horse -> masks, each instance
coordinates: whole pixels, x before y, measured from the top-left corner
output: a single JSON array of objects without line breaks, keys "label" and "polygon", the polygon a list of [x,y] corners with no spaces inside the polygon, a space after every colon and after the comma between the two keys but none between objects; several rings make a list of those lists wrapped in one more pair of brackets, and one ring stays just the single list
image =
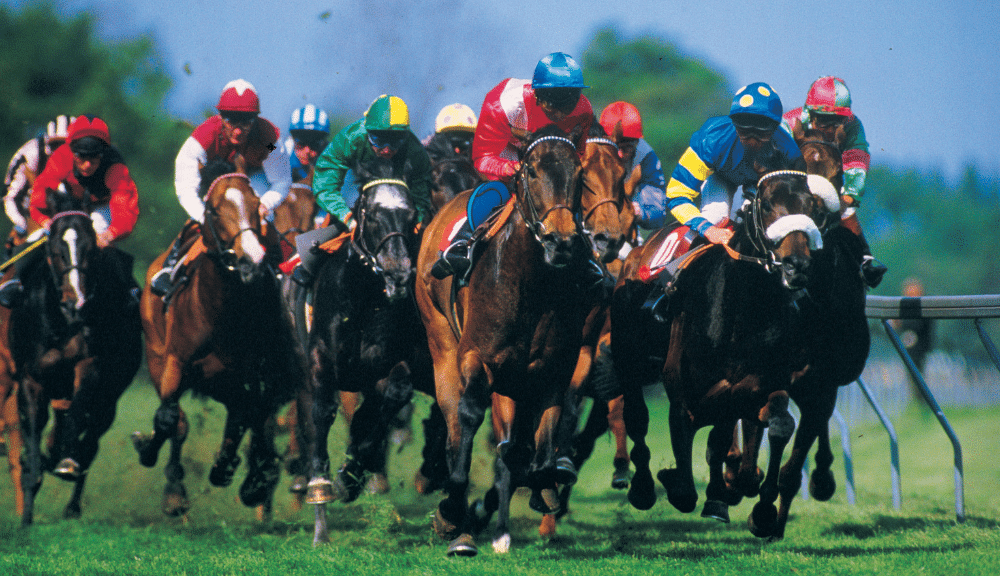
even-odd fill
[{"label": "horse", "polygon": [[275,412],[292,399],[305,380],[305,357],[293,329],[291,315],[283,302],[279,285],[265,253],[276,248],[276,241],[266,242],[259,214],[259,201],[242,168],[242,158],[237,158],[236,166],[224,161],[212,161],[202,171],[202,194],[205,201],[205,218],[191,240],[204,245],[204,250],[187,262],[188,282],[166,302],[151,292],[150,281],[168,254],[164,252],[149,267],[140,303],[150,376],[161,400],[154,417],[152,433],[135,432],[132,438],[142,466],[154,467],[163,443],[171,441],[162,506],[165,515],[184,516],[190,507],[183,481],[182,448],[190,426],[178,401],[187,390],[215,399],[226,407],[227,415],[221,447],[209,472],[209,483],[218,487],[230,485],[241,459],[236,452],[247,430],[251,431],[248,470],[239,492],[241,502],[248,507],[263,506],[266,520],[280,471],[273,435]]},{"label": "horse", "polygon": [[[805,298],[800,300],[802,323],[801,341],[807,352],[808,369],[788,391],[801,414],[789,457],[778,475],[779,506],[776,520],[757,535],[772,540],[783,538],[791,504],[801,486],[801,471],[814,440],[818,445],[809,485],[810,495],[818,501],[828,501],[835,492],[836,485],[831,468],[834,457],[830,445],[828,422],[835,407],[838,389],[855,381],[862,373],[869,353],[870,337],[865,311],[866,288],[858,266],[863,250],[861,238],[840,224],[839,207],[829,203],[828,217],[820,222],[824,248],[813,254]],[[799,142],[809,173],[821,176],[830,182],[830,193],[835,196],[843,177],[839,143],[826,141],[807,131]],[[760,438],[750,433],[745,438]]]},{"label": "horse", "polygon": [[[45,261],[26,268],[21,275],[27,300],[12,310],[0,309],[0,324],[7,326],[0,334],[5,377],[17,385],[17,407],[23,446],[19,501],[23,526],[32,524],[36,497],[46,470],[75,484],[71,498],[64,511],[65,518],[81,517],[81,498],[89,469],[96,456],[101,436],[112,426],[118,400],[137,373],[142,359],[141,332],[130,256],[113,247],[99,248],[87,200],[51,190],[47,196],[47,210],[53,215],[45,248]],[[42,454],[42,433],[48,421],[50,403],[55,417],[55,426],[47,443],[49,455]]]},{"label": "horse", "polygon": [[[418,241],[417,211],[408,191],[409,164],[404,165],[401,174],[392,160],[377,158],[371,163],[354,167],[360,193],[353,210],[357,224],[347,246],[333,252],[320,263],[311,287],[313,296],[312,327],[308,334],[309,380],[297,408],[304,451],[309,461],[309,478],[306,502],[316,505],[314,544],[328,541],[325,506],[336,499],[348,503],[359,497],[368,473],[382,470],[389,421],[410,401],[414,387],[431,392],[432,378],[427,346],[413,300],[413,288]],[[332,480],[327,445],[329,432],[335,417],[340,392],[360,393],[364,400],[352,416],[346,460]]]},{"label": "horse", "polygon": [[432,164],[432,205],[435,211],[439,210],[449,201],[461,192],[475,188],[482,180],[475,168],[470,158],[464,155],[455,154],[435,160]]},{"label": "horse", "polygon": [[305,178],[297,180],[291,184],[288,195],[283,202],[274,208],[273,213],[272,225],[275,232],[280,236],[282,256],[285,260],[294,253],[296,248],[295,239],[299,234],[312,230],[316,225],[317,205],[312,190],[313,171],[311,166],[309,171]]},{"label": "horse", "polygon": [[[611,346],[615,374],[624,392],[624,416],[627,433],[634,444],[630,455],[636,470],[628,495],[633,507],[649,510],[656,498],[648,465],[650,454],[644,439],[648,429],[648,414],[640,386],[659,377],[670,401],[669,422],[676,469],[662,470],[656,475],[666,488],[669,502],[682,513],[694,510],[697,499],[691,468],[692,441],[698,428],[712,426],[708,441],[709,482],[704,516],[728,521],[728,505],[755,491],[760,480],[755,471],[742,470],[738,485],[727,484],[722,471],[737,420],[758,421],[769,427],[772,450],[768,474],[749,522],[763,531],[773,518],[781,453],[795,426],[787,408],[789,388],[806,365],[797,341],[801,317],[796,304],[803,295],[813,254],[820,246],[818,229],[812,217],[824,208],[823,201],[809,191],[805,172],[779,171],[764,175],[735,229],[731,246],[707,244],[692,253],[685,269],[663,289],[661,284],[646,282],[652,272],[665,264],[656,259],[668,234],[662,229],[628,256],[613,297],[611,313]],[[650,306],[662,288],[667,304]],[[756,452],[744,453],[744,463],[756,462]]]},{"label": "horse", "polygon": [[580,158],[573,143],[581,134],[567,134],[551,125],[532,134],[522,143],[521,166],[514,178],[516,192],[495,221],[481,256],[469,275],[468,285],[458,289],[452,276],[438,281],[430,272],[452,224],[465,214],[469,193],[460,194],[441,209],[426,229],[417,263],[416,297],[433,360],[436,397],[447,426],[447,496],[435,510],[434,531],[449,541],[448,554],[470,556],[478,552],[473,539],[478,521],[467,502],[473,438],[491,405],[497,443],[495,502],[484,505],[499,511],[493,549],[502,553],[510,549],[509,508],[514,485],[527,485],[533,490],[529,505],[542,513],[555,512],[558,506],[556,491],[556,433],[565,393],[579,353],[585,310],[585,290],[579,285],[588,255],[578,218],[582,179]]}]

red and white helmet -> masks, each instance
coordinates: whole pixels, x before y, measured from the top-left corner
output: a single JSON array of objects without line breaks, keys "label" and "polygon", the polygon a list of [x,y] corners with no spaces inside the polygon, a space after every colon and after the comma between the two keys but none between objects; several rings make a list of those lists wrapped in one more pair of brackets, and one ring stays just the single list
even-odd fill
[{"label": "red and white helmet", "polygon": [[68,139],[71,144],[85,137],[95,137],[106,144],[110,144],[110,138],[108,125],[100,118],[89,114],[77,116],[68,129]]},{"label": "red and white helmet", "polygon": [[608,105],[602,112],[600,117],[599,122],[608,135],[613,135],[617,125],[621,123],[622,136],[626,138],[633,138],[637,139],[643,137],[642,121],[638,109],[632,104],[623,101],[619,101]]},{"label": "red and white helmet", "polygon": [[849,118],[853,116],[851,109],[851,96],[846,84],[842,79],[831,76],[818,78],[810,87],[805,104],[805,109],[811,112],[823,114],[835,114]]},{"label": "red and white helmet", "polygon": [[260,108],[259,98],[253,85],[242,79],[237,79],[226,84],[223,90],[216,108],[220,111],[225,111],[251,113],[260,114]]}]

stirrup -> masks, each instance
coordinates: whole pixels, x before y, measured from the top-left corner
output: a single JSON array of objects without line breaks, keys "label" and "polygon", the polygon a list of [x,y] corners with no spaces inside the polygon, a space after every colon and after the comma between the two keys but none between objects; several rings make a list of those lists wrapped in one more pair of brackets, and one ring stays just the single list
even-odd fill
[{"label": "stirrup", "polygon": [[162,298],[168,295],[172,290],[174,285],[171,272],[172,272],[171,268],[163,268],[154,275],[150,281],[150,290],[153,294]]},{"label": "stirrup", "polygon": [[432,267],[431,272],[432,276],[438,280],[442,280],[447,277],[453,275],[460,279],[471,268],[471,261],[469,257],[469,243],[464,240],[460,240],[453,243],[444,250],[440,255],[438,259]]},{"label": "stirrup", "polygon": [[867,286],[873,289],[877,287],[881,282],[888,269],[882,262],[870,255],[866,255],[862,258],[861,269],[862,275]]},{"label": "stirrup", "polygon": [[0,285],[0,305],[9,309],[17,306],[23,299],[23,286],[20,280],[16,277]]}]

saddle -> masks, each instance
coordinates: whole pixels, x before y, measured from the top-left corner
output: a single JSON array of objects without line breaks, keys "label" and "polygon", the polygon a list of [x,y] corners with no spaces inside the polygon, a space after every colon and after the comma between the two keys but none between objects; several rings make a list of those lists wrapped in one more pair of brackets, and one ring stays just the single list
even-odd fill
[{"label": "saddle", "polygon": [[636,272],[642,282],[650,285],[651,291],[640,309],[648,312],[659,322],[666,322],[665,311],[669,298],[676,290],[677,281],[683,271],[714,245],[706,242],[696,232],[687,226],[677,225],[674,229],[667,233],[653,257]]},{"label": "saddle", "polygon": [[443,236],[439,248],[439,260],[432,269],[432,274],[440,280],[454,273],[459,287],[467,285],[468,280],[475,263],[490,239],[498,233],[513,211],[515,201],[506,185],[502,182],[492,181],[481,184],[473,191],[467,204],[466,215],[457,217],[448,228],[449,232]]}]

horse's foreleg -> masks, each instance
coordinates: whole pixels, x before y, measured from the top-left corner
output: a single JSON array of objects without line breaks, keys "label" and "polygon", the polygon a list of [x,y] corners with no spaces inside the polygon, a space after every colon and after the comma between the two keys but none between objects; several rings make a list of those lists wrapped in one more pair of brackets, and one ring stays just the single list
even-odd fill
[{"label": "horse's foreleg", "polygon": [[137,431],[132,434],[133,444],[139,455],[140,463],[146,467],[153,467],[156,463],[159,451],[166,441],[177,436],[180,417],[179,397],[181,392],[180,385],[182,370],[181,361],[173,356],[169,356],[164,362],[165,366],[158,382],[158,390],[161,402],[154,416],[153,434],[147,434]]},{"label": "horse's foreleg", "polygon": [[493,511],[497,511],[497,521],[492,545],[495,553],[507,553],[510,548],[510,504],[515,487],[511,467],[518,465],[512,462],[513,427],[516,414],[516,405],[512,399],[492,393],[492,404],[491,413],[494,435],[498,441],[496,458],[494,462],[495,472],[494,484],[491,492],[495,493],[495,498],[489,493],[481,506],[484,510],[480,511],[478,502],[474,507],[472,513],[476,518],[477,529],[484,527]]},{"label": "horse's foreleg", "polygon": [[43,478],[41,446],[41,435],[48,418],[48,408],[44,403],[43,392],[40,384],[28,377],[20,382],[18,409],[21,429],[24,440],[23,466],[21,480],[21,486],[24,496],[24,505],[22,515],[22,526],[30,526],[33,522],[34,503]]},{"label": "horse's foreleg", "polygon": [[831,469],[834,460],[834,456],[831,447],[829,432],[829,426],[817,426],[816,430],[817,434],[817,450],[815,456],[816,467],[810,476],[809,489],[810,495],[818,501],[828,501],[836,491],[836,483]]},{"label": "horse's foreleg", "polygon": [[[696,430],[690,414],[681,399],[670,401],[669,414],[669,427],[671,444],[677,468],[660,470],[658,477],[666,489],[668,500],[675,508],[684,513],[688,513],[694,510],[698,498],[693,479],[692,462],[693,441]],[[630,425],[626,419],[626,427]],[[631,438],[631,429],[629,433]]]},{"label": "horse's foreleg", "polygon": [[321,373],[314,372],[308,387],[299,397],[298,414],[302,422],[301,427],[304,434],[304,444],[309,464],[309,479],[305,502],[319,505],[336,500],[330,479],[328,445],[329,432],[336,418],[337,400],[333,385],[326,386],[323,382]]},{"label": "horse's foreleg", "polygon": [[76,519],[82,517],[81,499],[87,477],[87,474],[81,474],[75,479],[73,491],[70,500],[64,510],[63,515],[64,519]]},{"label": "horse's foreleg", "polygon": [[782,538],[776,531],[777,511],[774,504],[779,495],[779,474],[784,449],[795,430],[795,422],[788,410],[788,394],[782,390],[769,395],[767,405],[761,410],[759,421],[767,423],[770,451],[766,475],[761,485],[759,501],[754,507],[748,519],[748,525],[751,532],[756,536],[773,540]]},{"label": "horse's foreleg", "polygon": [[235,472],[241,461],[237,450],[249,426],[247,411],[252,409],[248,406],[238,406],[234,404],[227,406],[227,414],[223,434],[222,444],[209,473],[209,481],[213,486],[222,487],[229,486],[232,482]]},{"label": "horse's foreleg", "polygon": [[182,448],[187,436],[189,427],[185,413],[181,409],[178,403],[173,403],[176,411],[176,422],[174,426],[174,433],[170,439],[171,446],[168,461],[164,470],[167,481],[164,491],[162,503],[162,511],[169,516],[183,516],[188,511],[190,504],[186,496],[186,489],[183,483],[185,473],[181,460]]},{"label": "horse's foreleg", "polygon": [[575,465],[571,471],[559,467],[555,460],[554,438],[562,410],[562,403],[558,399],[543,411],[535,431],[534,441],[535,451],[529,470],[529,484],[532,488],[533,494],[529,504],[535,511],[545,514],[558,512],[560,504],[555,483],[572,484],[576,479]]},{"label": "horse's foreleg", "polygon": [[628,437],[633,441],[633,447],[630,453],[630,458],[635,468],[635,474],[632,480],[628,493],[629,502],[636,508],[640,510],[649,510],[655,503],[656,497],[653,479],[649,465],[651,457],[650,451],[645,439],[648,432],[649,420],[648,408],[644,400],[641,385],[633,382],[625,386],[623,397],[623,417]]},{"label": "horse's foreleg", "polygon": [[[274,416],[267,414],[256,414],[251,427],[250,449],[248,456],[248,472],[240,488],[240,500],[247,507],[263,506],[269,510],[272,500],[274,491],[280,478],[280,468],[279,459],[274,441],[276,423]],[[270,513],[265,510],[263,520],[269,520]]]},{"label": "horse's foreleg", "polygon": [[427,418],[422,421],[424,444],[422,451],[422,463],[414,478],[414,482],[417,492],[424,495],[429,494],[443,487],[448,476],[446,448],[447,442],[447,426],[441,408],[438,403],[434,402],[431,407]]},{"label": "horse's foreleg", "polygon": [[21,483],[23,470],[22,465],[22,455],[24,443],[19,420],[16,392],[11,394],[2,403],[2,422],[3,420],[7,452],[7,456],[11,478],[11,483],[14,489],[16,512],[19,517],[23,516],[25,492]]},{"label": "horse's foreleg", "polygon": [[706,491],[706,500],[701,516],[729,523],[728,504],[728,491],[724,473],[724,467],[732,442],[733,431],[735,427],[735,422],[723,422],[713,426],[708,438],[706,458],[709,470],[709,481]]}]

